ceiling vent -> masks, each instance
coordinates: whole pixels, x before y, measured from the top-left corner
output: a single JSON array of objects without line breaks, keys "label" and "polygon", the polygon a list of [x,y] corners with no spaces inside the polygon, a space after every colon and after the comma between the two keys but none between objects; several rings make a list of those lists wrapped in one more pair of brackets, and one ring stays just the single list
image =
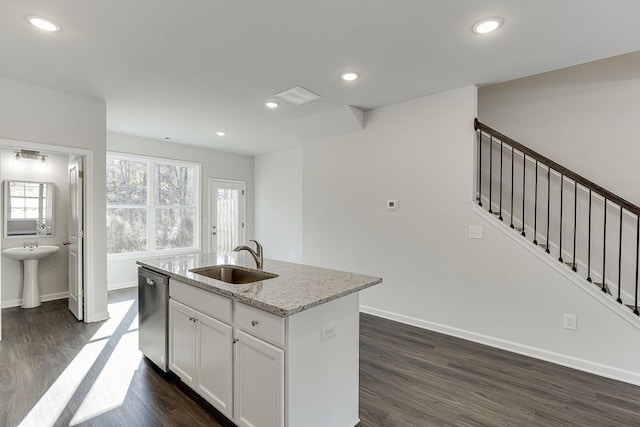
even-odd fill
[{"label": "ceiling vent", "polygon": [[300,86],[296,86],[289,89],[276,94],[274,96],[280,99],[288,102],[295,105],[301,105],[317,99],[321,98],[321,96],[304,88]]}]

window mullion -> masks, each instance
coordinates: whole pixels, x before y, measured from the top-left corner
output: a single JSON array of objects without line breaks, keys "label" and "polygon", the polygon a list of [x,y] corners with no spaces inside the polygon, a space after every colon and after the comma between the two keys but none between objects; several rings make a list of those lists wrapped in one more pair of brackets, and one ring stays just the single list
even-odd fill
[{"label": "window mullion", "polygon": [[156,218],[155,211],[155,178],[154,161],[148,161],[148,176],[147,221],[148,228],[147,229],[147,251],[156,251],[155,234],[156,226],[155,222]]}]

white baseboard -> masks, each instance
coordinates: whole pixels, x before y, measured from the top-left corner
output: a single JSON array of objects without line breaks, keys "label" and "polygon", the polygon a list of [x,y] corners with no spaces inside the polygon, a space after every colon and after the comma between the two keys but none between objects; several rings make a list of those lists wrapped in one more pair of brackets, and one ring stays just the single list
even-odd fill
[{"label": "white baseboard", "polygon": [[91,318],[87,318],[86,321],[88,323],[98,322],[102,321],[107,320],[110,318],[109,312],[102,312],[100,313],[95,313]]},{"label": "white baseboard", "polygon": [[135,287],[139,286],[137,281],[130,281],[132,282],[127,282],[119,283],[108,285],[108,291],[123,289],[128,288]]},{"label": "white baseboard", "polygon": [[[62,299],[68,298],[70,292],[66,291],[64,292],[55,293],[51,294],[41,295],[41,302],[45,302]],[[18,299],[2,301],[1,306],[2,309],[7,308],[21,306],[22,302],[22,298]]]},{"label": "white baseboard", "polygon": [[633,372],[574,357],[489,336],[408,316],[371,307],[360,305],[360,312],[414,326],[497,348],[507,351],[531,357],[593,374],[635,385],[640,385],[640,372]]}]

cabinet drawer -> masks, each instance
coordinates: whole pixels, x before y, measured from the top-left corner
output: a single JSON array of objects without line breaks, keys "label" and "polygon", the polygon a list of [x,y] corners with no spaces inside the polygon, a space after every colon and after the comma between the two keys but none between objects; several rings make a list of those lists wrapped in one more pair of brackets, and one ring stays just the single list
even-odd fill
[{"label": "cabinet drawer", "polygon": [[245,330],[253,335],[264,339],[278,345],[285,346],[285,319],[281,317],[242,303],[236,302],[235,319],[235,323],[236,327]]},{"label": "cabinet drawer", "polygon": [[227,323],[231,323],[232,319],[232,304],[231,299],[223,296],[208,292],[197,287],[172,279],[170,279],[169,293],[171,298],[181,302],[186,305],[195,309],[214,318]]}]

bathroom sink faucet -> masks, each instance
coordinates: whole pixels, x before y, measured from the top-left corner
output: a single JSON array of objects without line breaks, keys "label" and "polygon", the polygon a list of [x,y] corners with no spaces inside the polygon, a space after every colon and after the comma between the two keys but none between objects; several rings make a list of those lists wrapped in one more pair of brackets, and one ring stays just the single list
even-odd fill
[{"label": "bathroom sink faucet", "polygon": [[23,248],[27,248],[31,249],[35,248],[39,246],[39,242],[37,241],[33,242],[23,242]]},{"label": "bathroom sink faucet", "polygon": [[239,252],[245,250],[249,252],[253,258],[256,263],[256,268],[261,271],[263,267],[263,247],[258,241],[254,240],[249,241],[256,243],[256,250],[253,250],[250,246],[242,245],[238,246],[233,249],[234,252]]}]

